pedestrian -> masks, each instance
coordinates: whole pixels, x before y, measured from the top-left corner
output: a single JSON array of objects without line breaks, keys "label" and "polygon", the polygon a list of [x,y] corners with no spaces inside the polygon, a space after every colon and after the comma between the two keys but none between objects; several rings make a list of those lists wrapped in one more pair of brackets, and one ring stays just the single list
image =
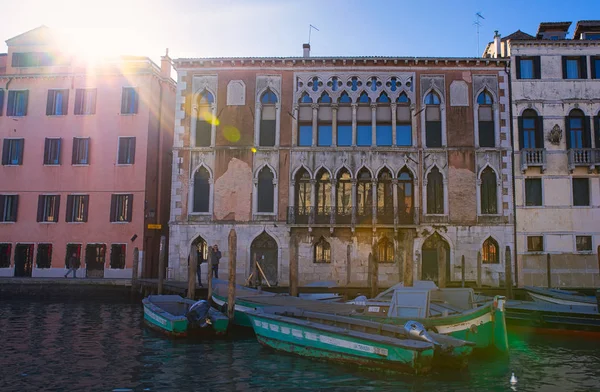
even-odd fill
[{"label": "pedestrian", "polygon": [[201,282],[201,264],[205,262],[204,257],[204,252],[202,251],[198,251],[198,248],[196,248],[197,256],[197,275],[199,286],[199,287],[203,287],[202,283]]},{"label": "pedestrian", "polygon": [[79,267],[80,263],[76,253],[74,253],[69,257],[67,267],[69,268],[67,272],[64,276],[66,279],[71,271],[73,272],[73,278],[76,278],[76,272]]},{"label": "pedestrian", "polygon": [[222,256],[221,253],[218,248],[218,245],[215,244],[212,248],[212,252],[211,259],[212,268],[213,276],[218,279],[218,273],[219,261]]}]

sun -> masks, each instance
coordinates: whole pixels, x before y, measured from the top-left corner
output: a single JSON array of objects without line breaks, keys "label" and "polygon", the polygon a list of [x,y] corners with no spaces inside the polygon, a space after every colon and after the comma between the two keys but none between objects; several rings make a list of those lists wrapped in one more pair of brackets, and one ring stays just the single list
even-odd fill
[{"label": "sun", "polygon": [[128,36],[129,32],[123,31],[126,29],[114,28],[82,28],[78,28],[62,28],[59,33],[61,41],[61,45],[64,50],[77,58],[88,63],[97,63],[104,59],[126,54],[127,48],[122,45],[122,37]]}]

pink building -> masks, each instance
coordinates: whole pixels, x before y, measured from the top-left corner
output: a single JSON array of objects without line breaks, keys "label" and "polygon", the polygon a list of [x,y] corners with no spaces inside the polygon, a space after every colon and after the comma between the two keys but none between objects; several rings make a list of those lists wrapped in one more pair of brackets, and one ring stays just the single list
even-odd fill
[{"label": "pink building", "polygon": [[2,141],[2,164],[0,168],[0,276],[60,277],[64,275],[66,261],[74,252],[82,263],[76,277],[131,278],[134,247],[142,253],[141,275],[149,277],[157,274],[160,235],[168,234],[171,164],[175,101],[175,82],[170,78],[171,66],[168,56],[162,57],[160,68],[147,57],[124,57],[89,65],[74,55],[66,55],[57,44],[49,27],[43,26],[7,40],[8,53],[0,55],[0,137]]}]

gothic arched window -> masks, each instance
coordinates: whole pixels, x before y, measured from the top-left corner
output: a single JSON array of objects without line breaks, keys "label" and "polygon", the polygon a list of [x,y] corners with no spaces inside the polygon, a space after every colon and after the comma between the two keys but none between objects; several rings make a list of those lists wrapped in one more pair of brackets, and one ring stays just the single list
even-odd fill
[{"label": "gothic arched window", "polygon": [[483,242],[482,257],[482,262],[484,263],[499,264],[499,247],[497,242],[491,237],[490,237]]},{"label": "gothic arched window", "polygon": [[493,100],[491,94],[487,91],[482,91],[477,98],[478,108],[478,123],[479,147],[495,147],[495,128],[493,116]]},{"label": "gothic arched window", "polygon": [[270,169],[266,166],[262,168],[258,174],[258,201],[258,207],[257,211],[264,213],[274,213],[274,176]]},{"label": "gothic arched window", "polygon": [[331,249],[330,244],[326,241],[324,237],[320,237],[320,238],[314,246],[314,263],[331,263]]},{"label": "gothic arched window", "polygon": [[210,188],[210,176],[208,171],[205,167],[200,167],[194,174],[193,202],[193,212],[209,212]]},{"label": "gothic arched window", "polygon": [[268,88],[262,95],[260,100],[262,105],[261,114],[259,136],[259,146],[275,146],[276,138],[276,112],[277,96]]},{"label": "gothic arched window", "polygon": [[434,167],[429,173],[427,177],[427,214],[444,214],[444,198],[443,177],[438,168]]},{"label": "gothic arched window", "polygon": [[440,98],[435,92],[431,92],[425,97],[426,113],[425,111],[426,123],[426,147],[442,147],[442,126],[441,119]]},{"label": "gothic arched window", "polygon": [[497,214],[498,210],[497,205],[497,189],[496,174],[492,168],[488,167],[481,173],[481,187],[480,191],[481,207],[481,214]]}]

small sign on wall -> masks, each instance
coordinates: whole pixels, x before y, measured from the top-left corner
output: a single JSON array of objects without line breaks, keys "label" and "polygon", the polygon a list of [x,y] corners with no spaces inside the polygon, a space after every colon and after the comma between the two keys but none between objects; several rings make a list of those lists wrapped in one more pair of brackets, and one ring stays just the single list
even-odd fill
[{"label": "small sign on wall", "polygon": [[162,229],[162,225],[160,224],[148,224],[147,227],[150,230],[160,230]]}]

